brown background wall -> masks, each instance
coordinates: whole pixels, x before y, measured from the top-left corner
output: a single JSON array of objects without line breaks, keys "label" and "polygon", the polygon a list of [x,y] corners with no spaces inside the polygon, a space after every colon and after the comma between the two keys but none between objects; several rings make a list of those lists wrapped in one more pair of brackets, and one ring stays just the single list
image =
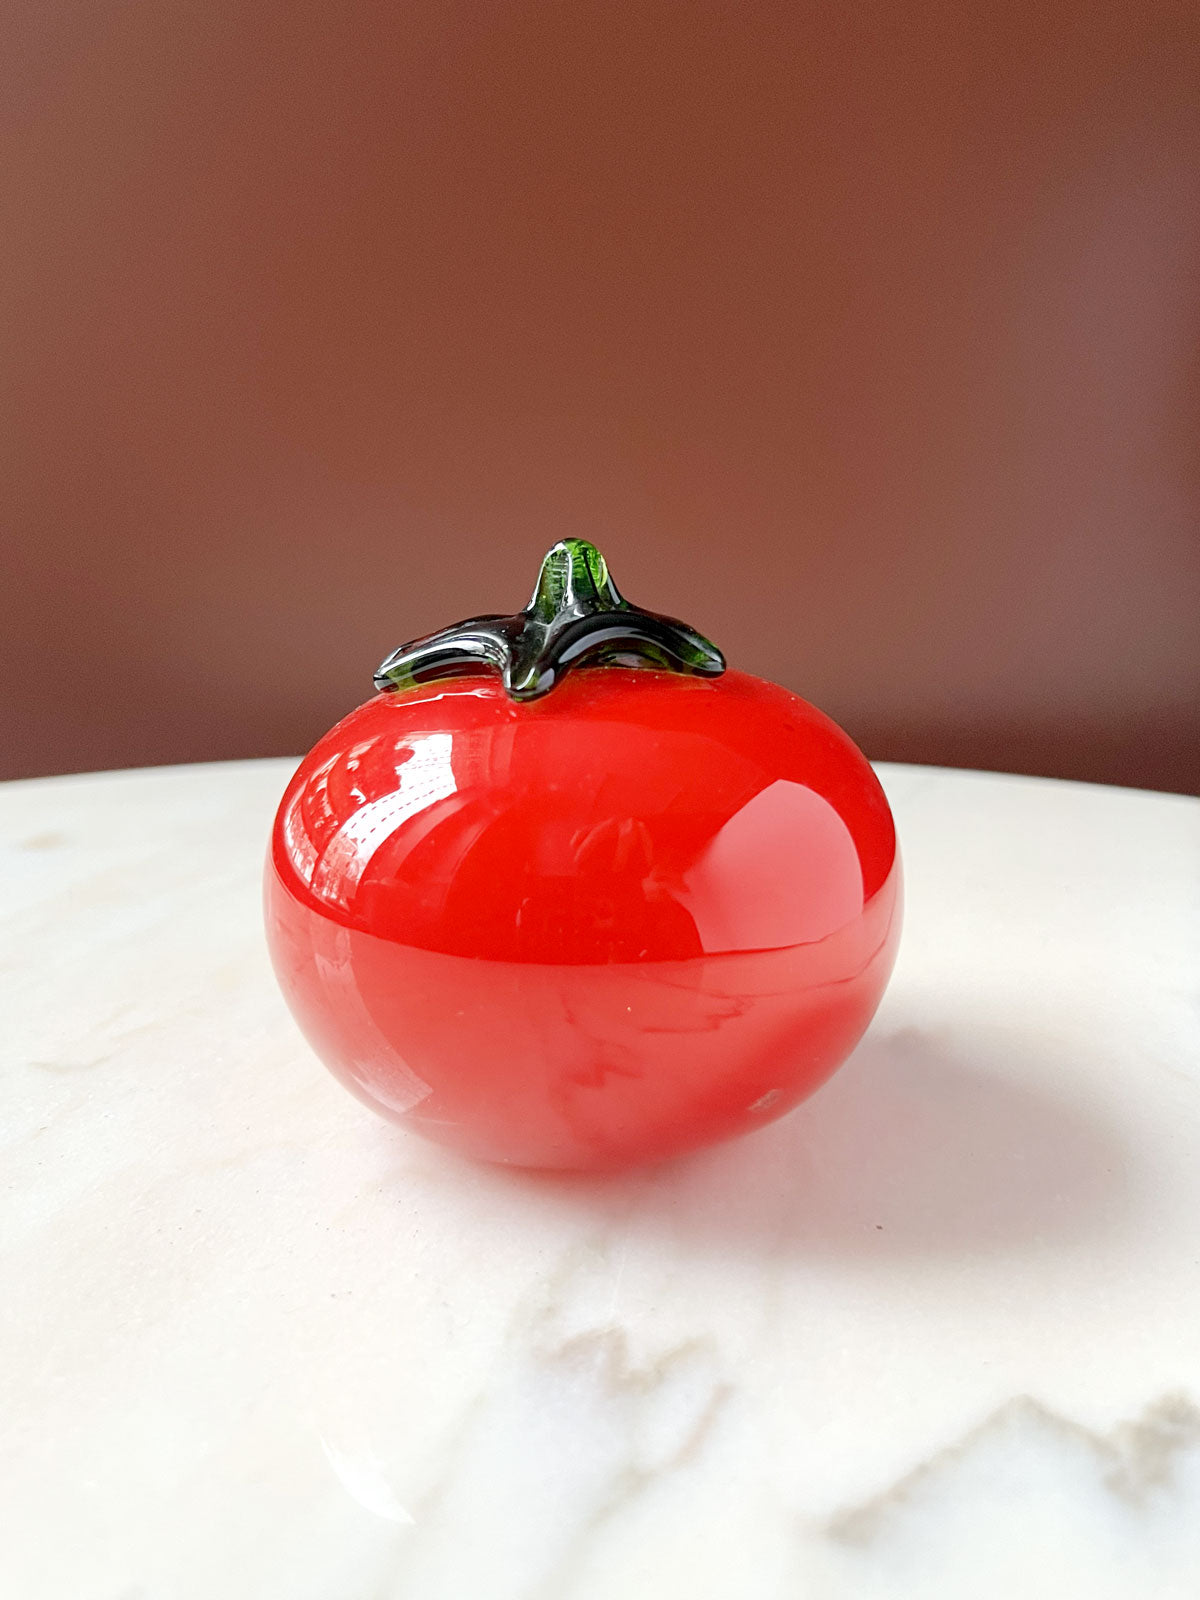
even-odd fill
[{"label": "brown background wall", "polygon": [[469,613],[521,604],[543,548],[566,532],[594,537],[634,599],[689,617],[744,667],[797,687],[843,721],[872,753],[1185,788],[1200,786],[1200,370],[1200,26],[1192,3],[1017,0],[1012,4],[554,3],[193,0],[189,3],[22,0],[4,23],[4,523],[9,541],[1,753],[6,774],[297,751],[367,691],[375,661],[403,638]]}]

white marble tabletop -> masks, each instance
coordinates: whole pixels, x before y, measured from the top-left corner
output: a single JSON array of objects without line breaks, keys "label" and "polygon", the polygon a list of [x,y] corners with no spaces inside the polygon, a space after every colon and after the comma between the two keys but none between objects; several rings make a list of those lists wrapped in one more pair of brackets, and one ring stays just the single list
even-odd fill
[{"label": "white marble tabletop", "polygon": [[38,781],[0,786],[4,1059],[0,1090],[0,1595],[11,1600],[880,1600],[884,1597],[1193,1597],[1200,1592],[1200,801],[1126,791],[917,768],[883,768],[907,859],[908,925],[894,982],[865,1044],[814,1100],[753,1138],[620,1180],[538,1177],[473,1166],[377,1120],[331,1079],[301,1041],[275,989],[259,933],[259,881],[266,831],[290,764],[261,762]]}]

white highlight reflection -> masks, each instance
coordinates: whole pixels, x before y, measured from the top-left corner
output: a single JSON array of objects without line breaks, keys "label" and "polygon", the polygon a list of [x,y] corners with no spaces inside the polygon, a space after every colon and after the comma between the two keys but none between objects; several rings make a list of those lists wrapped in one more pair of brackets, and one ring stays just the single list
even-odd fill
[{"label": "white highlight reflection", "polygon": [[412,740],[412,755],[397,771],[399,785],[396,792],[364,805],[336,830],[310,877],[312,893],[329,903],[347,906],[372,858],[402,822],[432,804],[456,792],[457,787],[451,763],[452,734],[438,732]]},{"label": "white highlight reflection", "polygon": [[400,1502],[386,1476],[383,1465],[371,1451],[355,1455],[341,1452],[323,1435],[319,1435],[322,1451],[342,1486],[354,1501],[367,1511],[384,1520],[397,1525],[415,1525],[415,1518]]},{"label": "white highlight reflection", "polygon": [[819,941],[861,914],[865,888],[860,861],[852,835],[832,805],[813,790],[789,780],[777,780],[760,791],[726,823],[684,878],[684,891],[676,896],[693,916],[705,951],[775,949]]}]

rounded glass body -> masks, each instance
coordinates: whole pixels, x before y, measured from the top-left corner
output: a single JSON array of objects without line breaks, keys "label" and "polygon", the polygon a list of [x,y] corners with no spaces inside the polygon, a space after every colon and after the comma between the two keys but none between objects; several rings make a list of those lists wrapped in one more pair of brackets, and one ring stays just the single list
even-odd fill
[{"label": "rounded glass body", "polygon": [[308,1039],[329,1068],[368,1104],[423,1134],[481,1158],[526,1166],[592,1169],[656,1159],[751,1129],[786,1111],[823,1081],[850,1052],[873,1015],[893,964],[900,927],[900,869],[891,814],[874,772],[844,732],[803,699],[737,671],[711,680],[609,665],[570,674],[544,699],[518,704],[492,679],[463,677],[374,698],[343,719],[305,758],[286,790],[275,822],[266,873],[266,918],[272,958],[285,996]]}]

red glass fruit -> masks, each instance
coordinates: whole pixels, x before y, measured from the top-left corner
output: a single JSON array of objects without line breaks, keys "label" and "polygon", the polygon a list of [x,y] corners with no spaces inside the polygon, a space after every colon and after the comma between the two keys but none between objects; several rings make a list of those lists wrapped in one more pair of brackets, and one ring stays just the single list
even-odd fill
[{"label": "red glass fruit", "polygon": [[531,607],[514,618],[482,617],[401,649],[379,671],[385,690],[345,718],[306,756],[285,792],[275,823],[266,876],[267,932],[278,981],[302,1029],[328,1067],[368,1104],[422,1134],[488,1160],[538,1167],[601,1168],[660,1158],[763,1125],[815,1089],[851,1051],[873,1015],[893,964],[900,926],[900,869],[890,809],[872,769],[844,732],[804,700],[777,686],[731,670],[711,645],[682,624],[626,606],[592,547],[570,540],[551,551]]}]

